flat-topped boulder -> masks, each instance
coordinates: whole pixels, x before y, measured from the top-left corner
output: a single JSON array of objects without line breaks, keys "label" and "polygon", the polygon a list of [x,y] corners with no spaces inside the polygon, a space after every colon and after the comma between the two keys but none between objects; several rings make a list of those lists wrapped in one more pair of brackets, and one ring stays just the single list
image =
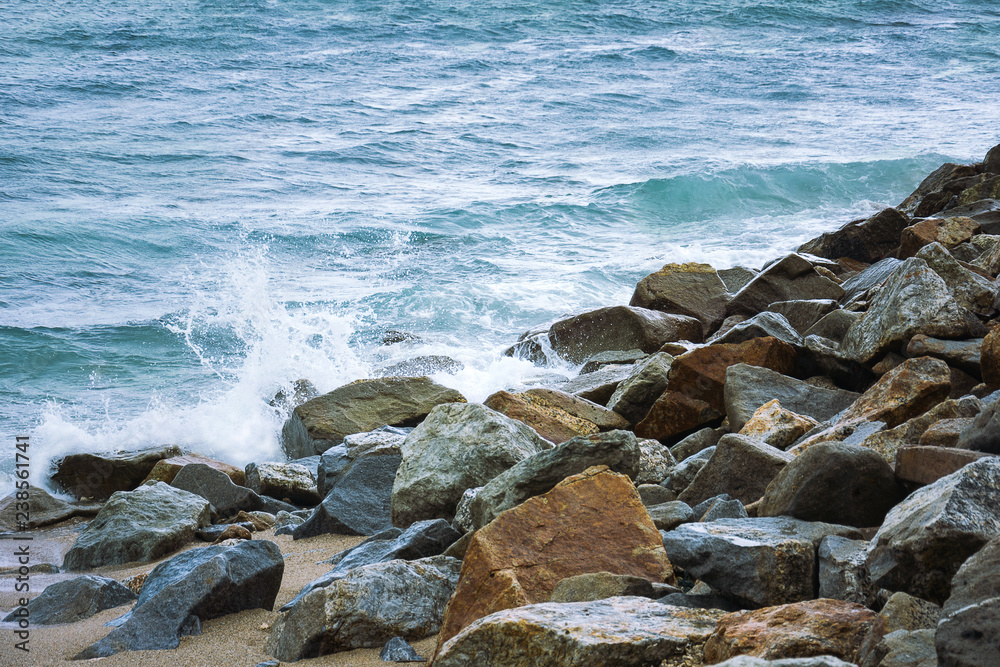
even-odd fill
[{"label": "flat-topped boulder", "polygon": [[647,353],[657,352],[665,342],[683,340],[699,342],[703,339],[702,326],[700,320],[683,315],[670,314],[644,308],[628,306],[613,306],[583,313],[574,317],[554,323],[549,329],[548,336],[553,349],[558,354],[572,363],[580,364],[596,353],[605,351],[639,349]]},{"label": "flat-topped boulder", "polygon": [[321,499],[318,492],[315,473],[305,465],[293,462],[259,462],[248,464],[246,468],[247,487],[260,496],[266,496],[287,502],[313,506],[319,503]]},{"label": "flat-topped boulder", "polygon": [[319,454],[342,441],[346,435],[367,432],[384,425],[397,426],[416,426],[437,404],[464,403],[465,399],[459,392],[442,386],[425,377],[388,378],[359,380],[312,399],[296,407],[284,425],[282,432],[282,447],[290,459]]},{"label": "flat-topped boulder", "polygon": [[930,356],[943,360],[951,366],[962,370],[976,377],[981,377],[981,355],[983,339],[979,338],[959,341],[944,340],[922,335],[917,335],[910,339],[905,350],[905,356],[909,358],[924,356]]},{"label": "flat-topped boulder", "polygon": [[705,335],[716,329],[725,317],[727,303],[730,297],[729,291],[713,267],[707,264],[695,263],[668,264],[658,271],[645,277],[638,283],[629,305],[693,317],[701,321]]},{"label": "flat-topped boulder", "polygon": [[81,453],[68,455],[57,460],[52,466],[56,469],[52,475],[53,482],[66,491],[78,498],[88,498],[99,501],[106,500],[116,491],[132,491],[142,483],[158,461],[182,455],[182,451],[178,446],[168,445],[137,450],[112,453]]},{"label": "flat-topped boulder", "polygon": [[500,391],[491,395],[483,402],[484,406],[530,426],[542,437],[557,445],[577,436],[600,432],[596,424],[572,415],[561,408],[534,402],[530,395]]},{"label": "flat-topped boulder", "polygon": [[425,420],[408,435],[402,446],[402,460],[395,478],[391,499],[392,524],[402,528],[422,519],[453,518],[458,503],[466,489],[482,486],[498,475],[529,456],[551,448],[552,444],[542,438],[529,426],[478,404],[453,403],[435,407]]},{"label": "flat-topped boulder", "polygon": [[68,570],[80,570],[135,561],[149,562],[176,550],[194,539],[196,530],[209,524],[210,503],[200,496],[158,482],[132,491],[115,492],[94,519],[79,535],[76,542],[65,555],[63,567]]}]

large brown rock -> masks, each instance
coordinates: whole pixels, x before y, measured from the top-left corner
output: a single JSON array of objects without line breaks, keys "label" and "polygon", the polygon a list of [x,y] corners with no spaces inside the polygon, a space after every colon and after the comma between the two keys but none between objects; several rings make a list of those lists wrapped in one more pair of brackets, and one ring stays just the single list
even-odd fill
[{"label": "large brown rock", "polygon": [[793,253],[770,265],[733,296],[727,308],[727,313],[752,316],[763,311],[772,303],[797,299],[830,299],[839,300],[845,292],[837,283],[820,273],[810,261],[800,255]]},{"label": "large brown rock", "polygon": [[896,477],[903,481],[923,485],[932,483],[955,472],[988,454],[950,447],[924,446],[907,446],[899,449],[897,453],[895,472]]},{"label": "large brown rock", "polygon": [[930,215],[939,211],[956,195],[963,190],[962,183],[967,179],[975,177],[980,173],[974,165],[961,165],[953,163],[946,163],[925,178],[920,184],[917,189],[900,204],[899,209],[905,213],[919,217]]},{"label": "large brown rock", "polygon": [[996,387],[1000,387],[1000,327],[996,327],[984,338],[981,347],[980,357],[982,380],[988,385]]},{"label": "large brown rock", "polygon": [[282,447],[289,458],[293,459],[320,454],[343,441],[344,437],[351,434],[368,432],[382,426],[415,426],[437,405],[451,403],[463,403],[467,400],[458,392],[435,383],[428,377],[407,378],[389,377],[379,379],[359,380],[312,399],[296,407],[282,428]]},{"label": "large brown rock", "polygon": [[794,347],[775,338],[765,337],[734,344],[710,345],[692,351],[675,358],[670,368],[666,391],[652,406],[644,419],[636,425],[635,432],[640,437],[663,439],[692,429],[723,416],[725,409],[724,390],[726,371],[730,366],[740,363],[767,368],[785,374],[790,374],[794,368],[796,352]]},{"label": "large brown rock", "polygon": [[705,659],[710,665],[738,655],[749,655],[771,660],[788,658],[830,655],[852,662],[875,618],[875,613],[859,604],[836,600],[818,599],[756,610],[737,612],[724,616],[719,620],[716,631],[710,636],[705,646]]},{"label": "large brown rock", "polygon": [[904,229],[900,236],[900,258],[911,257],[921,248],[931,243],[937,242],[950,249],[968,240],[973,236],[981,232],[979,223],[967,217],[952,217],[950,218],[929,218],[918,222]]},{"label": "large brown rock", "polygon": [[534,388],[523,392],[523,396],[533,404],[557,408],[564,411],[577,418],[596,424],[601,431],[624,429],[629,427],[628,421],[614,411],[587,399],[554,389],[546,388]]},{"label": "large brown rock", "polygon": [[631,306],[615,306],[586,312],[571,318],[554,323],[549,330],[549,340],[556,353],[573,363],[582,363],[595,354],[606,351],[639,349],[647,353],[656,352],[667,341],[687,340],[699,343],[703,338],[701,322],[695,318]]},{"label": "large brown rock", "polygon": [[643,278],[638,284],[629,305],[693,317],[701,321],[706,335],[718,327],[725,317],[726,307],[730,294],[714,268],[707,264],[686,263],[682,264],[668,264],[658,271]]},{"label": "large brown rock", "polygon": [[837,231],[824,234],[800,246],[798,251],[832,259],[836,259],[845,257],[868,263],[874,263],[884,258],[898,246],[900,233],[909,223],[909,219],[895,209],[889,208],[867,219],[852,221]]},{"label": "large brown rock", "polygon": [[499,516],[474,534],[465,556],[458,587],[445,612],[438,648],[474,621],[501,610],[547,601],[560,581],[574,575],[601,571],[645,577],[655,582],[673,583],[673,573],[659,535],[629,478],[598,466],[565,479],[544,495],[534,497]]},{"label": "large brown rock", "polygon": [[574,416],[560,408],[536,404],[525,394],[515,394],[505,391],[499,391],[488,397],[482,404],[487,407],[511,418],[522,422],[533,428],[542,437],[557,445],[576,436],[592,434],[599,432],[597,425]]},{"label": "large brown rock", "polygon": [[896,427],[870,435],[862,441],[861,445],[877,452],[891,464],[895,463],[898,450],[902,447],[919,443],[922,436],[932,425],[944,420],[974,417],[982,410],[982,403],[976,397],[964,397],[960,399],[947,399],[918,416],[912,418]]},{"label": "large brown rock", "polygon": [[182,455],[181,449],[176,446],[163,446],[134,451],[127,451],[108,454],[81,453],[68,455],[54,462],[56,470],[51,479],[66,491],[78,498],[91,498],[95,500],[105,500],[118,491],[130,491],[136,489],[144,480],[159,460]]},{"label": "large brown rock", "polygon": [[235,485],[246,486],[245,471],[235,466],[203,456],[196,454],[185,454],[187,455],[176,456],[160,460],[155,464],[144,482],[161,481],[170,484],[183,467],[193,464],[202,464],[226,474]]}]

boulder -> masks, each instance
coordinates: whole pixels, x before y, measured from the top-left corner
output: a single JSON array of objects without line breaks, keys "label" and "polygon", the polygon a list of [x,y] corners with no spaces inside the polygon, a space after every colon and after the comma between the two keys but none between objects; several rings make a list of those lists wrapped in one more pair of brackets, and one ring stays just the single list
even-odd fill
[{"label": "boulder", "polygon": [[575,417],[597,425],[601,431],[628,429],[629,422],[619,414],[599,404],[572,394],[549,388],[534,388],[523,392],[523,396],[534,404],[557,408],[566,412]]},{"label": "boulder", "polygon": [[776,448],[746,436],[731,434],[720,439],[714,453],[685,490],[679,494],[678,499],[693,506],[709,498],[725,493],[745,504],[749,504],[761,498],[770,481],[792,460],[792,456]]},{"label": "boulder", "polygon": [[310,400],[296,407],[282,428],[282,447],[288,457],[292,459],[321,453],[343,441],[346,435],[371,431],[381,426],[415,426],[438,404],[465,403],[465,398],[457,391],[443,387],[426,377],[412,378],[385,378],[356,381]]},{"label": "boulder", "polygon": [[772,337],[791,345],[800,347],[803,343],[803,338],[781,314],[776,312],[765,311],[736,324],[727,330],[710,338],[708,342],[712,344],[735,344],[756,338]]},{"label": "boulder", "polygon": [[418,655],[413,647],[401,637],[394,637],[385,644],[380,652],[379,657],[382,662],[426,662],[426,659]]},{"label": "boulder", "polygon": [[905,228],[900,235],[900,258],[913,257],[921,248],[933,243],[938,243],[946,248],[951,248],[969,240],[976,234],[981,233],[980,225],[969,217],[950,217],[948,218],[930,218],[919,221]]},{"label": "boulder", "polygon": [[861,317],[861,313],[839,309],[831,312],[823,317],[803,333],[804,337],[818,336],[839,344],[843,339],[850,327]]},{"label": "boulder", "polygon": [[856,301],[867,301],[870,296],[874,295],[894,272],[902,262],[898,258],[888,257],[869,266],[843,283],[842,287],[845,293],[841,300],[841,304],[850,304]]},{"label": "boulder", "polygon": [[688,436],[670,448],[670,452],[676,461],[681,462],[698,453],[710,447],[716,447],[718,440],[727,432],[721,429],[704,428]]},{"label": "boulder", "polygon": [[983,163],[983,172],[987,173],[1000,174],[1000,144],[990,149],[987,153]]},{"label": "boulder", "polygon": [[297,463],[261,462],[248,464],[246,468],[247,487],[259,495],[265,495],[288,502],[312,506],[317,504],[322,500],[318,493],[315,475],[307,466]]},{"label": "boulder", "polygon": [[649,515],[655,527],[659,530],[669,531],[684,523],[691,521],[693,518],[692,508],[686,503],[681,501],[670,501],[647,507]]},{"label": "boulder", "polygon": [[[996,278],[1000,270],[1000,244],[994,244],[992,247],[984,251],[971,261],[971,267],[984,272],[990,277]],[[1000,218],[1000,202],[992,202],[995,206],[994,215]]]},{"label": "boulder", "polygon": [[873,612],[858,604],[837,600],[817,599],[750,611],[734,612],[721,618],[715,631],[705,644],[705,661],[711,664],[739,655],[749,655],[769,659],[831,655],[851,662],[876,616]]},{"label": "boulder", "polygon": [[901,630],[885,635],[868,656],[868,660],[862,663],[862,667],[937,667],[938,663],[934,642],[934,631],[927,629],[914,631]]},{"label": "boulder", "polygon": [[547,328],[525,332],[519,337],[518,341],[503,352],[504,356],[511,357],[528,361],[537,366],[544,367],[550,365],[549,353],[552,352],[547,335]]},{"label": "boulder", "polygon": [[935,642],[939,664],[945,667],[967,667],[998,664],[1000,660],[1000,645],[997,641],[997,630],[1000,626],[1000,579],[996,576],[1000,568],[1000,539],[994,538],[969,558],[957,572],[952,582],[951,593],[944,603],[942,615],[935,634]]},{"label": "boulder", "polygon": [[713,629],[722,612],[669,606],[638,597],[614,597],[598,601],[565,603],[541,603],[496,612],[476,621],[440,647],[434,660],[435,667],[464,667],[468,665],[503,665],[507,667],[528,667],[541,664],[557,667],[570,667],[600,665],[658,665],[667,660],[677,662],[671,664],[698,664],[703,642]]},{"label": "boulder", "polygon": [[717,447],[713,445],[685,459],[673,468],[669,477],[663,481],[663,485],[670,490],[678,494],[684,491],[692,482],[714,454]]},{"label": "boulder", "polygon": [[701,507],[707,503],[707,508],[701,516],[699,521],[704,522],[711,522],[723,519],[739,519],[748,518],[748,513],[745,506],[738,499],[730,499],[724,495],[707,501],[698,505],[699,511]]},{"label": "boulder", "polygon": [[[50,625],[76,622],[90,617],[101,611],[127,604],[137,599],[137,594],[116,581],[108,578],[94,575],[84,575],[73,579],[61,581],[47,586],[41,594],[31,600],[27,605],[28,617],[32,625]],[[5,617],[4,622],[17,622],[20,617],[14,612]]]},{"label": "boulder", "polygon": [[972,165],[961,165],[953,163],[945,163],[925,178],[914,192],[900,204],[899,209],[909,214],[916,215],[919,209],[921,215],[928,215],[942,208],[956,195],[961,191],[962,187],[953,184],[977,176],[980,172]]},{"label": "boulder", "polygon": [[655,582],[673,583],[673,572],[661,545],[659,536],[628,477],[599,466],[563,480],[546,494],[530,498],[474,533],[466,553],[458,587],[446,610],[438,647],[475,621],[497,611],[548,600],[559,581],[578,574],[607,571],[617,574],[640,576]]},{"label": "boulder", "polygon": [[969,338],[984,334],[985,329],[975,316],[958,304],[945,281],[921,259],[910,258],[897,267],[884,286],[873,299],[868,310],[848,331],[843,340],[842,349],[845,354],[865,363],[893,348],[899,348],[916,334],[947,338]]},{"label": "boulder", "polygon": [[970,396],[959,399],[946,399],[923,413],[891,429],[878,432],[865,438],[861,445],[877,452],[891,464],[895,464],[898,450],[902,447],[918,443],[924,432],[932,425],[946,419],[974,417],[982,410],[982,404],[979,399]]},{"label": "boulder", "polygon": [[93,516],[99,512],[102,505],[70,503],[54,497],[42,488],[29,486],[27,490],[30,512],[24,513],[24,496],[19,501],[16,491],[0,500],[0,530],[9,531],[32,529],[60,522],[75,516]]},{"label": "boulder", "polygon": [[676,464],[676,460],[672,456],[669,449],[656,440],[642,438],[637,441],[640,452],[638,470],[634,480],[637,486],[644,484],[658,484],[668,477]]},{"label": "boulder", "polygon": [[867,542],[862,540],[855,540],[833,535],[823,538],[819,545],[818,552],[819,585],[818,598],[842,600],[870,607],[875,603],[878,591],[872,583],[865,566]]},{"label": "boulder", "polygon": [[584,362],[579,371],[582,374],[593,372],[607,365],[630,365],[645,358],[648,354],[638,349],[631,350],[610,350],[598,353],[591,356]]},{"label": "boulder", "polygon": [[943,603],[950,593],[951,581],[961,564],[987,542],[1000,534],[1000,507],[996,502],[996,489],[1000,487],[1000,457],[985,457],[966,466],[958,471],[916,491],[890,511],[870,545],[867,562],[874,584],[890,590],[906,592],[938,604]]},{"label": "boulder", "polygon": [[995,401],[976,416],[971,426],[964,431],[959,438],[956,446],[961,449],[985,453],[995,455],[1000,454],[1000,401]]},{"label": "boulder", "polygon": [[837,301],[829,299],[814,299],[810,300],[794,300],[771,303],[766,310],[782,315],[786,320],[800,335],[804,334],[826,316],[839,308]]},{"label": "boulder", "polygon": [[374,375],[381,378],[390,377],[419,377],[428,376],[440,373],[444,373],[453,375],[464,369],[464,364],[450,357],[441,355],[423,355],[414,358],[405,360],[376,370]]},{"label": "boulder", "polygon": [[735,266],[728,269],[722,269],[716,272],[726,286],[727,290],[732,294],[735,294],[754,278],[758,273],[757,271],[740,266]]},{"label": "boulder", "polygon": [[562,409],[542,404],[536,404],[525,394],[515,394],[505,391],[499,391],[488,397],[483,403],[486,407],[526,424],[531,427],[542,437],[556,444],[562,443],[576,436],[592,434],[599,431],[596,424],[574,416]]},{"label": "boulder", "polygon": [[975,418],[943,419],[931,425],[920,437],[919,445],[924,446],[954,448],[965,430],[972,426]]},{"label": "boulder", "polygon": [[385,426],[369,432],[349,435],[345,437],[343,442],[325,451],[319,458],[316,476],[317,492],[324,498],[336,484],[340,477],[352,462],[361,456],[378,451],[379,455],[390,454],[401,454],[401,445],[413,428],[404,428]]},{"label": "boulder", "polygon": [[596,371],[581,374],[560,385],[560,391],[600,405],[605,406],[621,382],[629,376],[634,368],[630,365],[606,365]]},{"label": "boulder", "polygon": [[833,442],[826,442],[810,447],[780,470],[767,487],[757,508],[758,516],[789,516],[808,521],[817,521],[859,527],[879,526],[891,508],[903,499],[905,492],[897,483],[892,468],[884,458],[870,449]]},{"label": "boulder", "polygon": [[734,295],[727,308],[727,313],[752,316],[763,311],[772,303],[797,299],[840,299],[843,295],[843,290],[837,283],[822,275],[814,267],[804,256],[793,253],[767,267]]},{"label": "boulder", "polygon": [[828,420],[847,408],[859,398],[860,394],[839,389],[828,389],[816,386],[770,369],[746,364],[736,364],[728,368],[725,375],[724,408],[731,428],[738,431],[744,427],[758,409],[776,399],[782,408],[796,414],[820,421]]},{"label": "boulder", "polygon": [[588,573],[566,578],[559,582],[554,589],[549,601],[562,603],[587,602],[622,596],[630,596],[651,598],[655,595],[652,583],[647,578],[628,575],[618,575],[607,571],[597,573]]},{"label": "boulder", "polygon": [[739,430],[739,434],[755,439],[782,450],[786,449],[803,435],[818,425],[817,421],[810,417],[804,417],[782,407],[778,399],[774,399],[759,407],[745,424]]},{"label": "boulder", "polygon": [[402,446],[402,462],[397,470],[391,498],[392,525],[406,527],[418,520],[440,518],[452,519],[458,502],[466,489],[482,486],[498,475],[531,455],[550,449],[552,445],[524,423],[516,421],[480,405],[455,403],[439,406],[407,437]]},{"label": "boulder", "polygon": [[221,470],[199,463],[193,463],[180,468],[170,484],[174,487],[200,496],[210,502],[213,520],[225,519],[242,511],[255,511],[262,507],[260,498],[256,493],[247,487],[234,484],[231,477]]},{"label": "boulder", "polygon": [[898,631],[912,631],[934,629],[938,624],[942,607],[901,592],[897,592],[891,595],[877,616],[857,655],[858,663],[879,665],[879,660],[871,660],[876,648],[885,636]]},{"label": "boulder", "polygon": [[634,435],[627,431],[612,431],[607,433],[576,437],[561,444],[552,449],[532,455],[490,480],[475,496],[470,502],[469,508],[474,529],[479,529],[492,521],[501,513],[519,505],[529,498],[546,493],[567,477],[581,473],[593,466],[605,466],[634,480],[639,470],[640,449]]},{"label": "boulder", "polygon": [[51,477],[54,483],[77,498],[89,498],[100,501],[107,500],[116,491],[132,491],[142,483],[158,461],[163,459],[181,455],[181,449],[176,446],[162,446],[133,451],[127,451],[110,454],[99,454],[83,453],[73,454],[57,459],[53,465],[55,471]]},{"label": "boulder", "polygon": [[353,649],[380,647],[393,637],[415,640],[434,635],[439,630],[445,605],[455,588],[462,564],[456,559],[442,555],[414,561],[395,560],[357,568],[324,588],[311,591],[275,622],[267,644],[267,653],[287,662]]},{"label": "boulder", "polygon": [[816,598],[817,572],[817,546],[829,534],[860,540],[861,535],[856,529],[817,522],[806,522],[786,517],[763,518],[732,519],[684,524],[669,532],[661,533],[665,550],[672,563],[684,568],[686,573],[707,583],[715,590],[745,605],[756,607],[783,604]]},{"label": "boulder", "polygon": [[629,305],[644,308],[689,316],[701,320],[704,335],[717,328],[724,318],[730,294],[714,268],[707,264],[686,263],[682,264],[668,264],[658,271],[645,277],[638,283]]},{"label": "boulder", "polygon": [[639,422],[648,413],[649,409],[666,388],[670,369],[674,357],[664,352],[660,352],[649,357],[635,366],[628,376],[617,387],[607,403],[607,407],[623,417],[630,425]]},{"label": "boulder", "polygon": [[978,201],[990,199],[1000,199],[1000,176],[988,174],[982,174],[979,180],[962,191],[957,197],[957,206],[968,206]]},{"label": "boulder", "polygon": [[798,251],[832,259],[846,257],[866,263],[877,262],[892,252],[898,245],[901,232],[909,223],[907,216],[892,208],[888,208],[869,218],[850,222],[835,232],[826,233],[800,246]]},{"label": "boulder", "polygon": [[979,459],[990,455],[983,453],[949,447],[923,446],[905,446],[898,450],[896,459],[895,472],[897,479],[911,484],[924,485],[932,483],[959,470],[965,466]]},{"label": "boulder", "polygon": [[277,544],[266,540],[241,541],[233,546],[211,546],[190,550],[160,564],[148,576],[133,610],[116,621],[117,626],[110,633],[75,656],[74,660],[106,657],[122,651],[170,649],[178,647],[180,636],[208,620],[248,609],[271,609],[279,590],[284,568],[284,561]]},{"label": "boulder", "polygon": [[855,667],[854,662],[846,662],[837,657],[828,655],[796,658],[788,658],[776,660],[767,660],[747,655],[737,656],[716,664],[716,667]]},{"label": "boulder", "polygon": [[980,316],[989,316],[995,312],[994,304],[997,294],[997,287],[994,282],[964,267],[939,243],[930,243],[915,254],[915,258],[924,260],[930,269],[937,273],[949,288],[958,304],[969,311]]},{"label": "boulder", "polygon": [[589,357],[602,351],[639,349],[647,353],[656,352],[667,341],[687,340],[699,343],[703,338],[701,322],[693,317],[665,313],[640,307],[615,306],[591,311],[554,323],[550,328],[548,334],[553,350],[560,356],[575,364],[581,364]]},{"label": "boulder", "polygon": [[918,334],[912,337],[905,350],[905,357],[912,358],[926,356],[937,358],[976,377],[981,377],[981,358],[982,338],[960,341],[942,340]]},{"label": "boulder", "polygon": [[158,482],[129,492],[123,491],[114,493],[95,518],[79,535],[75,543],[65,555],[63,569],[80,570],[135,561],[149,562],[176,550],[193,539],[197,529],[209,524],[210,503],[197,495]]},{"label": "boulder", "polygon": [[203,465],[221,472],[229,477],[233,484],[244,487],[246,482],[244,470],[229,464],[196,454],[184,454],[186,455],[175,456],[157,461],[143,482],[161,481],[170,485],[178,473],[185,467],[189,465]]},{"label": "boulder", "polygon": [[984,338],[981,347],[981,375],[983,382],[990,386],[995,387],[1000,386],[1000,327],[996,327],[989,332]]},{"label": "boulder", "polygon": [[308,519],[293,530],[293,538],[298,539],[329,533],[353,535],[373,535],[392,527],[391,516],[391,497],[396,474],[401,462],[401,455],[388,447],[368,451],[352,461],[339,476],[334,486]]},{"label": "boulder", "polygon": [[658,484],[641,484],[637,486],[637,491],[644,506],[648,507],[676,500],[676,494],[662,486]]}]

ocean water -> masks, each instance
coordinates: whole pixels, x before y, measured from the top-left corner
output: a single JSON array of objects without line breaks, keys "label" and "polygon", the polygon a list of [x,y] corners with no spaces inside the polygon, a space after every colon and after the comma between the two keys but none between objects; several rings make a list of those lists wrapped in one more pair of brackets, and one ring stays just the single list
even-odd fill
[{"label": "ocean water", "polygon": [[[0,436],[0,471],[11,470],[14,434],[31,435],[33,480],[43,482],[49,459],[67,452],[175,443],[240,464],[279,456],[278,434],[285,415],[268,401],[303,376],[325,391],[420,353],[449,355],[466,365],[459,374],[435,376],[474,400],[570,367],[540,369],[500,354],[521,332],[566,314],[628,301],[637,280],[667,262],[704,260],[716,266],[757,265],[819,233],[902,200],[927,173],[945,161],[975,161],[1000,140],[1000,11],[995,1],[851,0],[497,1],[139,0],[0,0]],[[413,332],[420,341],[385,348],[378,341],[386,328]]]}]

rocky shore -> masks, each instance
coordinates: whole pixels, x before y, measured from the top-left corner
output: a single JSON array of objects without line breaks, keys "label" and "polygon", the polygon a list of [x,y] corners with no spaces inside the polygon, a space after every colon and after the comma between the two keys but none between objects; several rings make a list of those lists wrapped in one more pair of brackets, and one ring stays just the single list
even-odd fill
[{"label": "rocky shore", "polygon": [[[318,396],[306,380],[278,400],[294,407],[281,435],[286,460],[253,462],[243,469],[168,445],[111,455],[75,454],[55,462],[50,483],[77,500],[69,503],[30,487],[30,522],[18,532],[18,497],[0,500],[0,545],[32,535],[31,600],[12,593],[18,563],[1,561],[5,636],[30,627],[32,654],[3,645],[4,664],[46,664],[102,657],[102,664],[374,664],[425,660],[436,666],[615,666],[980,667],[1000,662],[1000,145],[976,165],[942,164],[901,204],[823,235],[759,269],[671,263],[640,281],[629,304],[593,310],[525,333],[506,353],[545,366],[558,359],[580,366],[580,374],[528,389],[497,392],[479,405],[434,380],[461,366],[446,357],[424,357]],[[407,345],[408,334],[388,331],[385,344]]]}]

